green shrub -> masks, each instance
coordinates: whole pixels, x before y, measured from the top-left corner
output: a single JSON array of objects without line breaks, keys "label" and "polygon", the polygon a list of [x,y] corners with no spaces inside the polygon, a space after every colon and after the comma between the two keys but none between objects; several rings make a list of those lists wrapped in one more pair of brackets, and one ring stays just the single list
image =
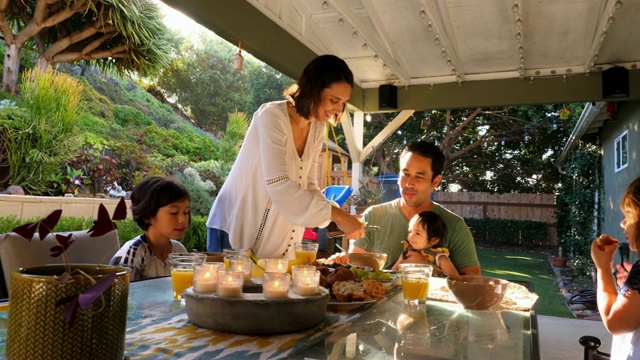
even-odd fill
[{"label": "green shrub", "polygon": [[476,244],[499,245],[505,245],[532,248],[548,243],[548,226],[546,222],[523,220],[496,219],[486,218],[488,219],[465,218],[465,221],[472,231]]},{"label": "green shrub", "polygon": [[175,175],[176,179],[185,185],[190,195],[190,207],[192,215],[206,217],[209,213],[214,200],[210,192],[215,188],[212,182],[208,180],[203,182],[196,169],[188,168],[183,172]]},{"label": "green shrub", "polygon": [[124,105],[114,105],[113,108],[115,121],[124,128],[131,126],[138,127],[144,127],[156,124],[149,118],[141,111],[132,107]]},{"label": "green shrub", "polygon": [[[206,226],[207,216],[192,215],[190,226],[184,237],[180,241],[186,247],[188,251],[206,251],[206,245],[207,231]],[[63,216],[60,219],[54,230],[56,232],[67,232],[85,230],[90,228],[93,224],[94,218],[82,218]],[[119,240],[121,246],[126,242],[144,233],[133,219],[125,219],[116,221]],[[0,217],[0,234],[8,233],[18,226],[43,219],[40,217],[20,220],[13,216]]]},{"label": "green shrub", "polygon": [[23,74],[19,88],[24,100],[26,114],[7,107],[1,111],[10,111],[15,120],[11,123],[5,122],[0,131],[8,156],[11,184],[20,185],[30,194],[46,194],[51,189],[50,176],[59,173],[61,168],[74,157],[76,142],[76,124],[81,114],[80,102],[82,87],[77,81],[66,75],[52,71],[27,70]]},{"label": "green shrub", "polygon": [[194,251],[206,251],[207,231],[206,225],[207,217],[205,216],[191,216],[191,224],[181,242],[189,252]]}]

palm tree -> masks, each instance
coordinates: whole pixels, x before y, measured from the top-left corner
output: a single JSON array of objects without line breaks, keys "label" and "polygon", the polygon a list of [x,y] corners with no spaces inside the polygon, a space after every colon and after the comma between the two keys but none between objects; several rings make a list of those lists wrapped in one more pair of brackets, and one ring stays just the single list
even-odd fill
[{"label": "palm tree", "polygon": [[0,0],[0,30],[6,45],[2,88],[12,93],[16,92],[20,65],[20,51],[25,46],[35,46],[39,55],[37,66],[44,69],[56,63],[85,60],[104,68],[113,68],[120,71],[135,71],[144,76],[154,73],[158,69],[168,64],[170,48],[167,29],[162,21],[162,15],[157,5],[150,0]]}]

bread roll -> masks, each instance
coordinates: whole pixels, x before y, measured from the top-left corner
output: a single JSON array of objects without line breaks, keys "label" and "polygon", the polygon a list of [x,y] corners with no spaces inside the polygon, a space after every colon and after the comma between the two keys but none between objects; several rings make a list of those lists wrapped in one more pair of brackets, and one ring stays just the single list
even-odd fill
[{"label": "bread roll", "polygon": [[596,240],[596,242],[600,250],[604,250],[604,247],[608,245],[616,244],[617,240],[610,236],[605,234],[601,234]]},{"label": "bread roll", "polygon": [[337,281],[333,283],[332,289],[332,293],[337,300],[341,302],[367,301],[374,300],[378,300],[384,298],[385,294],[384,286],[377,281],[373,280],[355,281],[350,280],[346,281]]}]

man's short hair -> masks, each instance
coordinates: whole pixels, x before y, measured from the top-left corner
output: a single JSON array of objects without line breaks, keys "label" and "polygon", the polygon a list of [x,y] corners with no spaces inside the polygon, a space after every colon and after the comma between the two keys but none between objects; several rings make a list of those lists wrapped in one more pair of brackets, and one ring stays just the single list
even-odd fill
[{"label": "man's short hair", "polygon": [[401,158],[405,156],[405,154],[410,153],[414,153],[426,158],[432,159],[432,173],[434,178],[442,174],[445,162],[445,155],[439,147],[433,143],[427,141],[421,140],[410,144],[404,149],[401,155]]}]

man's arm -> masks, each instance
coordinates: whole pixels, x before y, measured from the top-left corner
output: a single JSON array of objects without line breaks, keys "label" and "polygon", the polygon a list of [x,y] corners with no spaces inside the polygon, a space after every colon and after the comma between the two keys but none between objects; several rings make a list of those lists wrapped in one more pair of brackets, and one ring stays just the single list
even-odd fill
[{"label": "man's arm", "polygon": [[459,274],[462,275],[481,275],[481,270],[480,266],[473,266],[467,268],[458,270]]}]

